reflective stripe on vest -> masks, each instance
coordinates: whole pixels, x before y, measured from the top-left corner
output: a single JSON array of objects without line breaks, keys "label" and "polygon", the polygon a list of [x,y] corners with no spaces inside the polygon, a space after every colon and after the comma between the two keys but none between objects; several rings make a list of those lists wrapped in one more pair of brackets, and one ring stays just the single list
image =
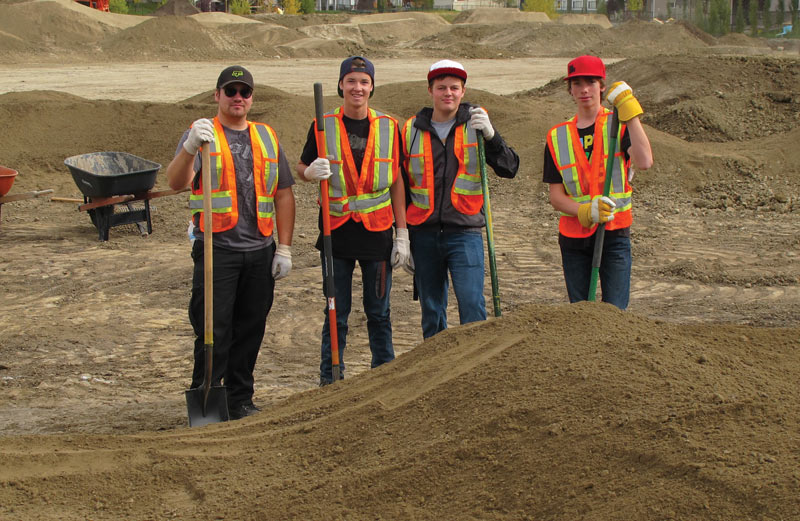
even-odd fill
[{"label": "reflective stripe on vest", "polygon": [[406,156],[406,168],[410,176],[409,185],[411,205],[407,210],[407,221],[412,224],[420,224],[433,212],[433,202],[431,196],[431,192],[433,185],[433,164],[431,142],[431,136],[429,132],[421,131],[413,126],[415,116],[406,122],[402,134]]},{"label": "reflective stripe on vest", "polygon": [[[591,201],[594,197],[602,195],[606,172],[606,162],[609,155],[608,147],[612,130],[607,123],[611,112],[604,109],[599,112],[595,122],[593,151],[591,162],[586,158],[583,145],[580,140],[575,121],[575,117],[551,129],[548,135],[548,143],[555,164],[561,174],[566,194],[573,200],[580,204]],[[631,226],[632,190],[625,175],[628,165],[620,148],[622,137],[626,129],[622,124],[616,144],[614,152],[615,159],[611,174],[610,196],[616,199],[615,219],[607,224],[607,229],[611,230]],[[585,228],[580,225],[577,216],[562,213],[559,227],[562,234],[571,237],[587,237],[594,232],[595,227]],[[601,148],[602,154],[593,153]]]},{"label": "reflective stripe on vest", "polygon": [[[265,124],[248,122],[248,128],[252,147],[254,184],[256,195],[256,214],[259,231],[266,237],[272,234],[274,214],[274,195],[277,190],[279,143],[273,130]],[[213,229],[214,233],[232,229],[238,221],[238,211],[235,168],[231,152],[221,125],[215,116],[214,121],[214,141],[210,144],[211,164],[211,189],[213,220]],[[192,191],[189,203],[193,215],[199,214],[199,227],[204,231],[204,221],[202,217],[203,199],[202,180]]]},{"label": "reflective stripe on vest", "polygon": [[393,221],[390,188],[397,178],[398,166],[395,155],[397,123],[393,118],[372,109],[368,112],[369,132],[360,174],[355,171],[355,164],[350,147],[341,145],[347,138],[342,116],[342,108],[340,107],[324,115],[326,153],[330,160],[332,174],[328,181],[329,205],[332,229],[339,227],[350,218],[363,223],[369,231],[382,231],[389,228]]},{"label": "reflective stripe on vest", "polygon": [[[402,134],[406,156],[406,168],[409,174],[409,188],[411,196],[411,203],[407,210],[407,223],[414,225],[421,225],[433,212],[435,198],[433,192],[434,186],[433,158],[430,132],[421,130],[413,126],[416,116],[406,122]],[[454,153],[458,162],[458,171],[451,190],[451,201],[455,209],[466,215],[473,215],[479,212],[483,204],[482,186],[479,171],[477,145],[477,133],[466,124],[456,126],[454,140]]]}]

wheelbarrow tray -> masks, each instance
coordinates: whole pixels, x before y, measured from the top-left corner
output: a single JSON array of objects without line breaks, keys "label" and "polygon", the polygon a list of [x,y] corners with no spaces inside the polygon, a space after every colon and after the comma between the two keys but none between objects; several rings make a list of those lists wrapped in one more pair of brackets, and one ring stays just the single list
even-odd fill
[{"label": "wheelbarrow tray", "polygon": [[155,185],[156,177],[161,165],[152,161],[124,152],[95,152],[69,157],[64,162],[81,192],[88,197],[109,197],[117,195],[137,194],[149,191]]}]

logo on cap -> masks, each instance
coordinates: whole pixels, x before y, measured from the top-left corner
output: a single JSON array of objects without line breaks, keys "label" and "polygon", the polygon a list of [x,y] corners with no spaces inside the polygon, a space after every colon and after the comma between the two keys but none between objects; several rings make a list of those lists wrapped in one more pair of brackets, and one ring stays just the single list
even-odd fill
[{"label": "logo on cap", "polygon": [[233,70],[231,74],[232,77],[236,78],[240,77],[244,75],[244,72],[239,70]]}]

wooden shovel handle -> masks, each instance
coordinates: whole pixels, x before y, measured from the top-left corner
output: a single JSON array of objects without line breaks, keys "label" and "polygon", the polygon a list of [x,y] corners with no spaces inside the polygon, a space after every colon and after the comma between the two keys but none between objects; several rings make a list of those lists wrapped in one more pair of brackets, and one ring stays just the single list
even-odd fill
[{"label": "wooden shovel handle", "polygon": [[204,296],[205,338],[204,343],[213,347],[213,237],[211,183],[210,160],[210,143],[204,143],[201,150],[202,166],[203,215],[204,267]]}]

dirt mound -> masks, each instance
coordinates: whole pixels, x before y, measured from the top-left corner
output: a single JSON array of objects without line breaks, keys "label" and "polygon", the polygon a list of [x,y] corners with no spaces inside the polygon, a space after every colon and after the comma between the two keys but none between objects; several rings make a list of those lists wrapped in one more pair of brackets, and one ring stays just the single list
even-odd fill
[{"label": "dirt mound", "polygon": [[521,11],[516,8],[479,8],[472,10],[464,10],[453,19],[453,24],[505,24],[517,22],[530,22],[547,23],[551,22],[550,18],[543,12],[533,12]]},{"label": "dirt mound", "polygon": [[222,12],[199,12],[190,16],[190,17],[205,25],[215,26],[227,24],[238,24],[261,23],[260,21],[243,16]]},{"label": "dirt mound", "polygon": [[581,25],[598,25],[603,28],[607,29],[612,27],[612,24],[606,15],[598,14],[571,14],[561,14],[556,20],[557,23],[570,25],[574,24]]},{"label": "dirt mound", "polygon": [[772,57],[698,57],[690,61],[678,57],[660,56],[643,59],[626,60],[608,67],[609,77],[623,79],[636,87],[637,95],[646,101],[647,110],[642,121],[661,130],[690,141],[742,141],[786,132],[795,128],[800,117],[800,62]]},{"label": "dirt mound", "polygon": [[170,0],[152,13],[156,16],[172,15],[175,16],[186,16],[199,13],[201,11],[188,0]]},{"label": "dirt mound", "polygon": [[422,24],[443,25],[450,25],[440,16],[433,13],[420,12],[408,11],[410,12],[382,13],[352,16],[349,21],[355,24],[364,24],[406,21],[412,20]]},{"label": "dirt mound", "polygon": [[0,30],[8,41],[20,42],[20,47],[35,49],[42,51],[76,49],[86,46],[92,48],[96,42],[104,37],[117,31],[117,27],[99,21],[94,14],[97,10],[87,8],[71,1],[82,9],[68,9],[61,3],[48,1],[11,4],[0,4]]},{"label": "dirt mound", "polygon": [[[94,519],[147,518],[210,519],[224,512],[226,518],[247,519],[255,512],[267,512],[273,520],[320,518],[335,510],[348,519],[450,518],[492,520],[521,519],[576,519],[588,513],[595,519],[694,519],[795,518],[800,506],[796,492],[795,433],[800,427],[797,382],[800,359],[799,330],[671,325],[587,303],[571,306],[527,306],[499,320],[443,332],[390,364],[330,387],[299,394],[253,418],[198,430],[131,436],[5,438],[0,453],[3,470],[0,506],[10,519],[60,519],[88,514]],[[206,468],[236,468],[236,479],[224,472],[202,472]],[[48,450],[30,454],[29,445],[45,443]],[[208,450],[224,442],[225,450]]]}]

